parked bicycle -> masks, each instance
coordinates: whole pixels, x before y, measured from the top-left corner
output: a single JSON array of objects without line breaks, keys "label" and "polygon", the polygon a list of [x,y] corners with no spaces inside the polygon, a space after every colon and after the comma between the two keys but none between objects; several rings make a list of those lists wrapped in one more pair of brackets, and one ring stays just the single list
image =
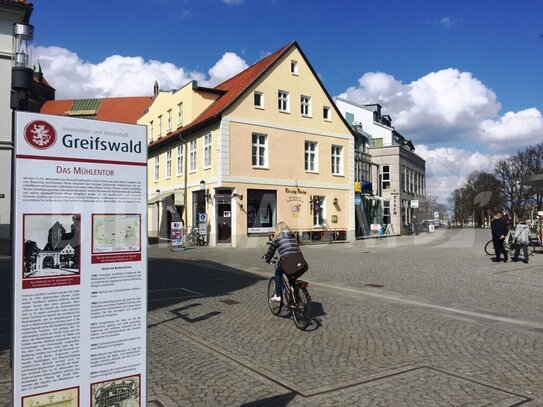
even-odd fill
[{"label": "parked bicycle", "polygon": [[186,245],[189,246],[203,246],[207,245],[207,243],[206,236],[200,234],[199,232],[199,228],[197,227],[191,227],[185,238],[186,240]]},{"label": "parked bicycle", "polygon": [[[305,330],[311,323],[311,317],[310,306],[311,298],[308,292],[307,288],[309,284],[306,281],[293,279],[289,276],[282,273],[283,289],[281,301],[272,301],[271,298],[275,292],[275,282],[274,277],[270,278],[266,295],[270,309],[273,315],[278,316],[291,316],[296,327],[301,330]],[[276,269],[278,262],[277,257],[269,261]]]}]

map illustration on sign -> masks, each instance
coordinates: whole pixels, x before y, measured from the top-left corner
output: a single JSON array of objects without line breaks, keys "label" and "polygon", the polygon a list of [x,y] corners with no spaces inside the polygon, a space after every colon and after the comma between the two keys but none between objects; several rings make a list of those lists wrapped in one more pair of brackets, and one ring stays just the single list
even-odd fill
[{"label": "map illustration on sign", "polygon": [[93,218],[92,227],[93,231],[92,238],[92,249],[93,253],[133,252],[141,250],[140,232],[141,228],[141,218],[139,214],[93,214]]}]

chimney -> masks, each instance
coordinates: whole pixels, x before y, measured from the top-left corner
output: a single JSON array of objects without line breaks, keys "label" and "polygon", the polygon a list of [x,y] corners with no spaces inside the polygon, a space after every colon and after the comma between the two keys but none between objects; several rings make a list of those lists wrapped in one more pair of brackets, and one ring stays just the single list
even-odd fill
[{"label": "chimney", "polygon": [[154,97],[156,98],[158,96],[159,92],[159,86],[158,81],[155,81],[154,86]]}]

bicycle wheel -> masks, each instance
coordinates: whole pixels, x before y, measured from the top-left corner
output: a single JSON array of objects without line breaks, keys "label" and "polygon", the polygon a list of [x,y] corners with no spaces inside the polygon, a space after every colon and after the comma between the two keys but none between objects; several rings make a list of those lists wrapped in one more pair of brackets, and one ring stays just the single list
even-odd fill
[{"label": "bicycle wheel", "polygon": [[530,256],[534,254],[535,252],[536,247],[537,243],[535,242],[530,241],[528,245],[528,255]]},{"label": "bicycle wheel", "polygon": [[305,330],[309,325],[311,320],[310,309],[309,295],[306,289],[297,287],[295,289],[295,301],[293,305],[293,319],[296,327],[301,330]]},{"label": "bicycle wheel", "polygon": [[491,240],[487,242],[484,248],[485,253],[488,255],[492,255],[494,254],[494,250],[493,241]]},{"label": "bicycle wheel", "polygon": [[274,277],[271,277],[268,284],[267,294],[267,298],[268,304],[272,313],[272,314],[277,316],[281,313],[282,307],[282,301],[271,301],[271,297],[275,294],[275,282]]}]

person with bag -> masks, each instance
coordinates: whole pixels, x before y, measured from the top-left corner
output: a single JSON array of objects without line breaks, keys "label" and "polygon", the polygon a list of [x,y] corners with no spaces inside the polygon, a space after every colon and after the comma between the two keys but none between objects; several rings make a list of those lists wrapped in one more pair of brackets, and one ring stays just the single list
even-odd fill
[{"label": "person with bag", "polygon": [[523,262],[528,264],[528,245],[530,242],[530,229],[528,224],[526,220],[521,220],[517,226],[515,230],[514,237],[515,251],[512,261],[517,262],[521,247],[523,250],[524,259]]},{"label": "person with bag", "polygon": [[279,253],[279,262],[275,271],[275,295],[271,297],[271,301],[281,301],[282,289],[282,279],[281,275],[285,273],[296,279],[307,270],[307,264],[302,254],[296,237],[285,222],[279,222],[276,227],[273,239],[268,250],[262,258],[267,264],[271,261],[276,251]]}]

